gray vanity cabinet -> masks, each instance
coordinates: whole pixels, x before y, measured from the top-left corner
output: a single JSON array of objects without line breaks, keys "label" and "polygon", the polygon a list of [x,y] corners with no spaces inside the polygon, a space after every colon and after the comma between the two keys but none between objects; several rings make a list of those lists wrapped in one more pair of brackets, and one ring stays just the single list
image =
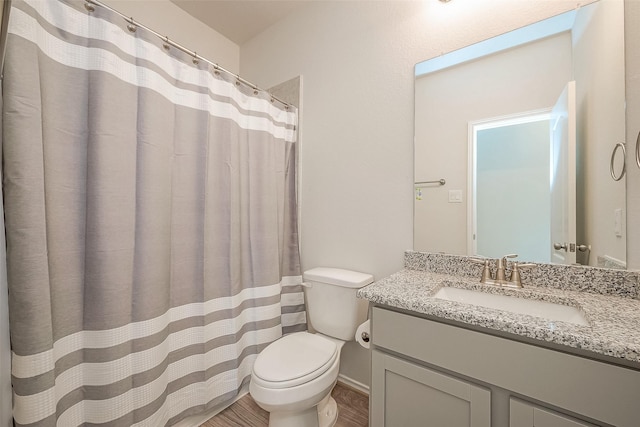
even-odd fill
[{"label": "gray vanity cabinet", "polygon": [[640,427],[640,370],[599,361],[479,331],[381,307],[375,305],[372,309],[372,372],[370,402],[370,427],[442,426],[505,427],[586,427],[601,426]]},{"label": "gray vanity cabinet", "polygon": [[372,385],[378,392],[371,395],[371,427],[396,426],[411,427],[434,426],[461,427],[491,427],[490,412],[490,390],[438,372],[411,362],[374,350],[372,354]]},{"label": "gray vanity cabinet", "polygon": [[517,399],[511,398],[509,403],[510,411],[510,418],[509,427],[597,427],[593,424],[587,423],[555,412]]}]

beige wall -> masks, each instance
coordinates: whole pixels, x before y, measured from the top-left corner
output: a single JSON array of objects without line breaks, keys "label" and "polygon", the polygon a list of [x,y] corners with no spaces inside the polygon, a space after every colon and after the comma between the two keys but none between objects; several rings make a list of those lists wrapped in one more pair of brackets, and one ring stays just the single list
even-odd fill
[{"label": "beige wall", "polygon": [[[413,67],[418,62],[469,44],[574,8],[577,1],[501,0],[457,0],[446,4],[436,1],[322,1],[296,11],[258,36],[241,46],[241,75],[263,87],[269,87],[299,75],[303,77],[300,190],[301,248],[303,267],[334,266],[369,272],[381,278],[403,268],[403,250],[413,247]],[[350,343],[343,352],[341,370],[343,374],[363,383],[369,383],[369,354]]]},{"label": "beige wall", "polygon": [[[616,236],[614,229],[614,209],[625,209],[625,180],[617,182],[611,178],[609,168],[611,152],[616,143],[625,142],[624,29],[619,23],[623,15],[623,2],[618,0],[602,0],[594,5],[595,9],[581,10],[574,28],[574,74],[577,84],[578,136],[579,150],[577,171],[578,215],[577,243],[591,245],[588,265],[596,266],[599,256],[607,256],[622,262],[626,261],[626,232],[623,221],[622,236]],[[578,262],[586,263],[586,259],[581,259],[578,253]]]},{"label": "beige wall", "polygon": [[159,33],[167,36],[172,40],[197,53],[201,56],[215,63],[234,73],[239,73],[239,59],[240,51],[239,46],[193,17],[168,0],[103,0],[104,3],[127,16],[133,17],[137,21]]}]

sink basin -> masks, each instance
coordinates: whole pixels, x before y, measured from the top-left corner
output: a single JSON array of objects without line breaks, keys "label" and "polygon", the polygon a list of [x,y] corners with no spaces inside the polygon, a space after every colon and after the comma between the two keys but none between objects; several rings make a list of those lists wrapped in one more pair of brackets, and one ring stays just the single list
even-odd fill
[{"label": "sink basin", "polygon": [[581,325],[590,325],[580,310],[575,307],[543,301],[507,296],[451,287],[441,287],[433,297],[443,300],[451,301],[475,305],[514,313],[534,316],[556,321],[561,321]]}]

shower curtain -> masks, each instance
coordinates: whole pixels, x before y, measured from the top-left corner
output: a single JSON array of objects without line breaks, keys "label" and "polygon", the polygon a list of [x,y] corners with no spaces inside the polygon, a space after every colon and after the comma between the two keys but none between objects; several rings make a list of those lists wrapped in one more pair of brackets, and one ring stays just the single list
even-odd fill
[{"label": "shower curtain", "polygon": [[297,240],[295,187],[296,111],[271,100],[269,96],[172,47],[142,28],[136,28],[108,9],[69,0],[14,0],[11,12],[3,86],[3,184],[5,207],[15,423],[20,426],[168,426],[191,414],[230,401],[249,380],[256,353],[284,333],[306,329]]}]

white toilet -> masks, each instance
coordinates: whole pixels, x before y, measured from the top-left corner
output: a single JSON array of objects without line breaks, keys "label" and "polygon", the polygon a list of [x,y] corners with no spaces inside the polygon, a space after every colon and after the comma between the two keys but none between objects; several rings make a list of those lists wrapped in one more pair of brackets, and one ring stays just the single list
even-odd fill
[{"label": "white toilet", "polygon": [[304,272],[306,302],[310,323],[317,333],[299,332],[284,336],[266,347],[257,357],[253,368],[250,385],[250,394],[259,406],[270,413],[269,427],[329,427],[334,425],[337,418],[337,406],[330,394],[338,378],[341,349],[345,342],[354,340],[357,326],[366,320],[366,305],[356,298],[357,289],[373,282],[373,275],[335,268],[315,268]]}]

